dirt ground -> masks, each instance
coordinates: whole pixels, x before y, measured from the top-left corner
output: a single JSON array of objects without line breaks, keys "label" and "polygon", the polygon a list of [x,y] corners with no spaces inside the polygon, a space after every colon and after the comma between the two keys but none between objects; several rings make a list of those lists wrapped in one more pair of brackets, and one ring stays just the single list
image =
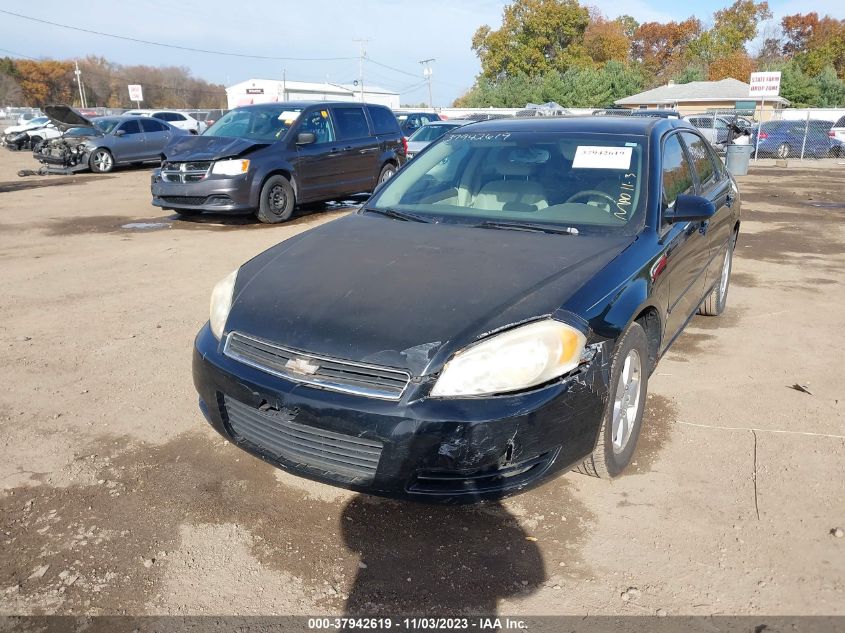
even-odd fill
[{"label": "dirt ground", "polygon": [[[111,175],[19,179],[17,169],[34,167],[30,156],[1,150],[0,155],[0,510],[0,614],[157,614],[474,613],[498,610],[499,614],[845,614],[845,541],[831,531],[845,526],[843,390],[845,307],[845,166],[836,162],[756,168],[740,181],[745,203],[728,310],[721,318],[696,317],[652,376],[645,426],[631,474],[609,483],[571,473],[513,499],[471,507],[441,508],[370,498],[288,476],[224,442],[201,418],[191,378],[191,345],[206,317],[212,284],[244,261],[281,240],[349,212],[340,205],[271,228],[243,220],[182,221],[149,205],[149,169],[122,170]],[[790,387],[807,384],[810,394]]]}]

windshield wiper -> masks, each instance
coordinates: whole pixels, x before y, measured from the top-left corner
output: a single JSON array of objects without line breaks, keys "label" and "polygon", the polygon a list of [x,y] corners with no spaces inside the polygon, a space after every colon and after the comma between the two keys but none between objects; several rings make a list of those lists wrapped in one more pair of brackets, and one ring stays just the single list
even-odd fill
[{"label": "windshield wiper", "polygon": [[477,228],[516,230],[548,233],[552,234],[579,235],[579,230],[573,227],[552,227],[530,223],[499,221],[489,220],[473,226]]},{"label": "windshield wiper", "polygon": [[431,221],[418,215],[389,208],[379,208],[365,207],[364,211],[380,214],[398,220],[425,223],[429,223]]}]

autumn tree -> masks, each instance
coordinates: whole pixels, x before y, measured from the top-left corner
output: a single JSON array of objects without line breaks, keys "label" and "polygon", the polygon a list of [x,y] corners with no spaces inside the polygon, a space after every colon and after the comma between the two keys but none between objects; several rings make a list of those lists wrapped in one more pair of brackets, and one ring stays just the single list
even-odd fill
[{"label": "autumn tree", "polygon": [[492,79],[505,75],[515,76],[521,74],[529,76],[542,74],[549,70],[565,70],[574,65],[590,63],[582,44],[583,36],[589,22],[589,11],[575,0],[515,0],[504,8],[501,28],[493,30],[487,25],[480,27],[472,37],[472,49],[480,58],[483,76]]},{"label": "autumn tree", "polygon": [[590,21],[584,33],[583,40],[584,49],[588,56],[598,65],[603,65],[607,62],[612,60],[624,62],[628,60],[630,49],[630,39],[626,33],[626,28],[630,28],[630,24],[627,24],[621,20],[608,20],[599,12],[591,9]]},{"label": "autumn tree", "polygon": [[751,73],[755,70],[756,66],[755,62],[744,50],[740,50],[718,58],[709,64],[708,71],[708,79],[711,81],[716,81],[727,78],[733,78],[742,81],[748,81]]},{"label": "autumn tree", "polygon": [[686,64],[688,47],[702,32],[702,24],[695,16],[681,22],[670,21],[665,23],[651,22],[642,24],[636,29],[632,43],[632,55],[635,60],[642,64],[643,68],[661,83],[678,73]]},{"label": "autumn tree", "polygon": [[70,103],[73,95],[73,67],[69,62],[49,61],[17,60],[16,67],[20,87],[23,93],[25,105],[40,107],[55,103]]}]

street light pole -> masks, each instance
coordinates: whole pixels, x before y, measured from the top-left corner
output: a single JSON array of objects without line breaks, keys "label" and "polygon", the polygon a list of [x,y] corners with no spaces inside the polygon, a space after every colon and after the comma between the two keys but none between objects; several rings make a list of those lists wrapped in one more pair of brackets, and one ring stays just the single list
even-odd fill
[{"label": "street light pole", "polygon": [[366,55],[365,45],[371,40],[365,39],[354,39],[352,40],[359,43],[359,75],[360,95],[360,99],[363,104],[364,101],[364,79],[363,62]]}]

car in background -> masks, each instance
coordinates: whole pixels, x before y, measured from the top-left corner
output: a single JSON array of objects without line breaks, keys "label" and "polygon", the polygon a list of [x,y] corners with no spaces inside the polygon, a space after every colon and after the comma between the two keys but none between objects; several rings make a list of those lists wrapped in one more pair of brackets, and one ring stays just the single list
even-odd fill
[{"label": "car in background", "polygon": [[572,469],[603,478],[618,477],[633,459],[644,415],[649,377],[696,312],[715,317],[725,310],[740,219],[740,195],[735,181],[698,130],[686,122],[634,117],[543,117],[472,124],[435,142],[381,187],[357,212],[314,228],[265,251],[224,278],[213,290],[209,322],[198,333],[193,352],[193,377],[203,413],[214,429],[236,446],[296,475],[372,494],[449,504],[513,495]]},{"label": "car in background", "polygon": [[107,116],[88,119],[67,106],[47,106],[44,111],[58,129],[64,132],[62,137],[44,143],[33,152],[33,156],[43,164],[64,170],[80,171],[87,168],[96,173],[109,173],[116,165],[149,162],[160,162],[165,146],[173,140],[190,134],[155,118],[139,116]]},{"label": "car in background", "polygon": [[431,143],[439,139],[446,133],[469,123],[469,121],[455,119],[445,121],[435,121],[425,125],[412,134],[407,141],[407,159],[411,160],[414,156]]},{"label": "car in background", "polygon": [[766,121],[752,130],[750,142],[758,156],[764,156],[784,159],[791,158],[811,157],[820,158],[827,157],[837,152],[839,147],[829,134],[834,123],[828,120],[788,120]]},{"label": "car in background", "polygon": [[681,119],[679,111],[672,109],[655,109],[641,108],[637,109],[618,107],[609,108],[594,110],[592,116],[623,116],[646,117],[651,117],[673,119]]},{"label": "car in background", "polygon": [[753,126],[748,120],[741,117],[735,117],[727,115],[698,114],[685,116],[684,118],[700,130],[716,148],[721,153],[725,152],[726,146],[730,137],[730,126],[735,125],[741,129],[750,131]]},{"label": "car in background", "polygon": [[161,168],[153,172],[151,185],[152,205],[186,214],[207,211],[229,213],[254,213],[261,222],[276,223],[288,220],[298,204],[341,199],[356,193],[368,193],[393,176],[406,159],[405,142],[395,115],[385,106],[344,102],[284,102],[239,107],[224,115],[202,135],[183,138],[167,147]]},{"label": "car in background", "polygon": [[830,138],[833,140],[837,156],[845,156],[845,151],[842,150],[845,148],[845,116],[841,116],[832,126],[828,133]]},{"label": "car in background", "polygon": [[206,129],[206,125],[189,114],[185,112],[170,110],[160,110],[148,109],[146,110],[131,110],[124,113],[125,116],[145,116],[152,117],[165,122],[174,127],[187,131],[192,134],[200,134]]},{"label": "car in background", "polygon": [[61,134],[47,116],[40,116],[30,119],[27,123],[20,125],[10,126],[4,129],[2,139],[3,144],[9,149],[16,150],[21,150],[29,148],[33,148],[44,140],[61,137]]},{"label": "car in background", "polygon": [[438,114],[431,112],[397,112],[395,114],[403,134],[407,139],[419,128],[432,122],[442,120]]}]

